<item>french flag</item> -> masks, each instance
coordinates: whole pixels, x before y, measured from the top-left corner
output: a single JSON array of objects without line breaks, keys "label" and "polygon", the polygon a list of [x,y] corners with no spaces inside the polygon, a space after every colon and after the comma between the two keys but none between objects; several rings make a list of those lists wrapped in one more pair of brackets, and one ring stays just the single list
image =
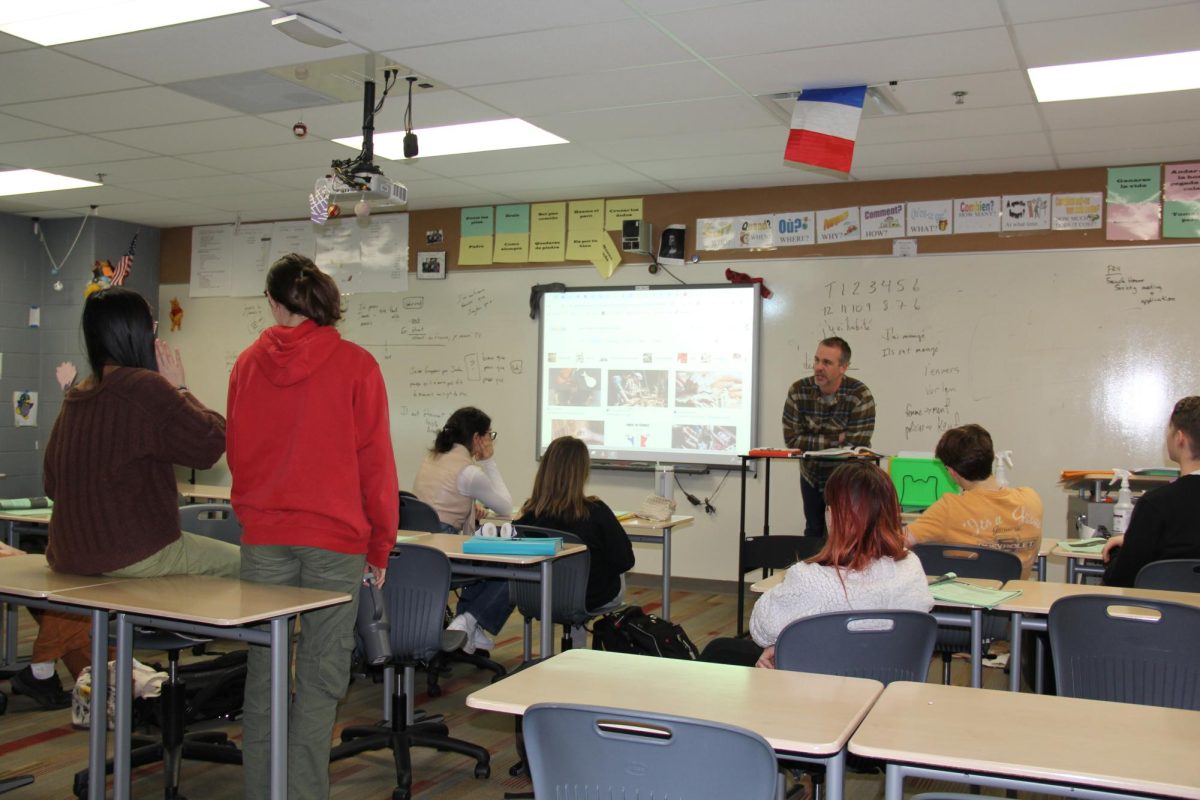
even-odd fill
[{"label": "french flag", "polygon": [[784,157],[784,161],[850,173],[855,142],[867,86],[837,88],[805,90],[797,100],[793,113]]}]

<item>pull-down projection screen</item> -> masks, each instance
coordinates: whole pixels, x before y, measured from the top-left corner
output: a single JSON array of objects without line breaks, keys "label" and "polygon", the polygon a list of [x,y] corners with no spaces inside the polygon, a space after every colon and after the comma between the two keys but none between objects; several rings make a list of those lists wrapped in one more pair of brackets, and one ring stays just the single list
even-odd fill
[{"label": "pull-down projection screen", "polygon": [[603,462],[653,462],[738,467],[738,455],[754,446],[757,418],[756,398],[760,305],[756,286],[678,286],[578,288],[544,294],[540,313],[538,457],[557,436],[572,435],[585,440],[593,458]]}]

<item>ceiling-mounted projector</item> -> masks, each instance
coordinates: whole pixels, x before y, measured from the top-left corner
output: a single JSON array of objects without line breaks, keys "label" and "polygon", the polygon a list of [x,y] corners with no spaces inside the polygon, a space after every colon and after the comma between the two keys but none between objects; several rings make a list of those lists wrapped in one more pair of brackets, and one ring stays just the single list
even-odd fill
[{"label": "ceiling-mounted projector", "polygon": [[330,202],[342,205],[365,198],[374,208],[384,208],[407,205],[407,189],[403,184],[392,181],[379,173],[361,173],[353,175],[353,183],[348,183],[337,177],[327,176],[318,180],[318,190],[323,182],[328,182]]}]

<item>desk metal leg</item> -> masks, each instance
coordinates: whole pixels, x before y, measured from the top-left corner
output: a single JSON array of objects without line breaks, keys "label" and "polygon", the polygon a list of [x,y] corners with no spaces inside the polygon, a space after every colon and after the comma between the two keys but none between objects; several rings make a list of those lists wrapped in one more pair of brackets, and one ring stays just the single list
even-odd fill
[{"label": "desk metal leg", "polygon": [[1034,691],[1038,694],[1045,694],[1044,666],[1045,660],[1045,645],[1041,636],[1037,636],[1035,642],[1035,670]]},{"label": "desk metal leg", "polygon": [[903,800],[903,791],[904,773],[899,765],[889,763],[886,767],[885,780],[885,800]]},{"label": "desk metal leg", "polygon": [[103,609],[93,609],[91,613],[91,634],[92,698],[105,698],[99,705],[94,702],[89,724],[89,763],[88,800],[103,800],[106,796],[107,716],[106,710],[107,688],[108,612]]},{"label": "desk metal leg", "polygon": [[290,646],[291,617],[271,619],[270,626],[271,697],[270,724],[271,728],[270,751],[270,800],[286,800],[287,794],[288,707],[290,694],[289,689],[288,659]]},{"label": "desk metal leg", "polygon": [[1010,691],[1019,692],[1021,684],[1022,652],[1022,644],[1023,634],[1022,625],[1023,613],[1015,612],[1011,614],[1010,633],[1009,686]]},{"label": "desk metal leg", "polygon": [[[16,667],[18,660],[18,607],[13,604],[6,604],[3,616],[4,646],[3,667]],[[6,525],[6,544],[13,547],[16,538],[15,527],[15,521],[9,520]]]},{"label": "desk metal leg", "polygon": [[540,633],[541,639],[539,656],[543,659],[550,657],[554,654],[554,639],[553,632],[554,626],[552,614],[553,582],[553,559],[545,559],[540,566],[541,577],[540,590],[541,612],[541,624]]},{"label": "desk metal leg", "polygon": [[[131,795],[131,772],[130,757],[131,753],[132,635],[132,625],[128,622],[126,613],[117,613],[117,635],[115,669],[115,694],[113,764],[113,795],[116,800],[128,800]],[[94,720],[98,714],[101,719],[106,719],[107,696],[93,692],[91,713]],[[104,773],[102,769],[98,774],[89,773],[89,784],[98,777],[103,781]]]},{"label": "desk metal leg", "polygon": [[670,589],[671,565],[671,527],[667,527],[662,530],[662,580],[663,588],[662,593],[661,618],[670,622],[670,604],[671,600]]},{"label": "desk metal leg", "polygon": [[1067,562],[1067,584],[1075,584],[1077,581],[1076,566],[1076,560],[1073,558],[1068,556],[1066,560]]},{"label": "desk metal leg", "polygon": [[1039,555],[1036,561],[1036,568],[1038,575],[1038,580],[1044,583],[1047,579],[1047,555]]},{"label": "desk metal leg", "polygon": [[844,747],[838,754],[826,760],[825,795],[826,800],[843,800],[845,787],[846,751]]},{"label": "desk metal leg", "polygon": [[982,643],[983,609],[974,607],[970,609],[971,619],[971,685],[975,688],[982,688]]}]

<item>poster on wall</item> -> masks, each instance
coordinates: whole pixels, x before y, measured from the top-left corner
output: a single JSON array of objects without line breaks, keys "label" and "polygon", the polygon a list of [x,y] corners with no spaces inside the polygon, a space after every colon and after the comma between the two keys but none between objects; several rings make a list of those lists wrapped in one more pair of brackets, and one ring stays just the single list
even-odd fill
[{"label": "poster on wall", "polygon": [[794,246],[811,245],[815,243],[815,212],[810,211],[792,212],[773,215],[776,232],[776,240],[779,246]]},{"label": "poster on wall", "polygon": [[938,200],[936,201],[910,202],[907,206],[907,233],[908,237],[949,235],[954,232],[952,216],[952,200]]},{"label": "poster on wall", "polygon": [[316,241],[317,263],[337,281],[339,290],[345,294],[372,292],[402,292],[408,289],[408,213],[370,216],[366,225],[357,217],[333,218],[320,228]]},{"label": "poster on wall", "polygon": [[1200,162],[1169,165],[1165,166],[1164,187],[1163,236],[1170,238],[1200,238]]},{"label": "poster on wall", "polygon": [[1160,166],[1147,166],[1112,168],[1108,169],[1106,200],[1106,239],[1114,241],[1153,240],[1160,239],[1161,201]]},{"label": "poster on wall", "polygon": [[757,215],[739,218],[737,246],[740,249],[774,249],[776,245],[775,236],[775,228],[773,215]]},{"label": "poster on wall", "polygon": [[816,211],[817,241],[822,244],[835,243],[849,241],[856,241],[860,239],[859,219],[859,207],[846,207],[840,208]]},{"label": "poster on wall", "polygon": [[1079,230],[1098,229],[1102,227],[1103,194],[1099,192],[1093,193],[1057,194],[1052,195],[1052,229],[1057,231],[1064,230]]},{"label": "poster on wall", "polygon": [[38,405],[38,392],[27,390],[14,390],[13,397],[14,427],[37,427]]},{"label": "poster on wall", "polygon": [[1008,232],[1015,231],[1050,230],[1050,194],[1040,194],[1010,195],[1003,196],[1003,213],[1002,230]]},{"label": "poster on wall", "polygon": [[866,206],[861,207],[862,240],[891,239],[902,237],[905,231],[905,205],[900,202],[890,204]]},{"label": "poster on wall", "polygon": [[988,197],[960,198],[954,200],[954,214],[953,229],[956,234],[979,233],[998,233],[1001,229],[1001,198],[997,196]]},{"label": "poster on wall", "polygon": [[736,221],[734,217],[720,217],[718,218],[702,218],[697,220],[697,249],[703,251],[710,251],[734,249],[737,238],[735,230]]}]

